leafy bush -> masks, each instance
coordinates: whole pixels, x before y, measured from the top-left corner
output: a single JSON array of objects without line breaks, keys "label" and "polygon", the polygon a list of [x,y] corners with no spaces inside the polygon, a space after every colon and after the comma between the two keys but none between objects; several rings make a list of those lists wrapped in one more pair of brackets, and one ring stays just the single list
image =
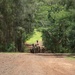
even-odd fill
[{"label": "leafy bush", "polygon": [[11,44],[7,45],[6,50],[8,52],[13,52],[14,51],[15,53],[15,44],[13,43],[9,43]]}]

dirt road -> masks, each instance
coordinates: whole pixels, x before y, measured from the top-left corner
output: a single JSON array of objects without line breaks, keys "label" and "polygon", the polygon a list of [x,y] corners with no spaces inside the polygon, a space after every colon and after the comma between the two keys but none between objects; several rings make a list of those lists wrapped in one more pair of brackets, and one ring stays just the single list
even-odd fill
[{"label": "dirt road", "polygon": [[36,54],[29,54],[31,53],[27,54],[23,54],[25,53],[21,54],[20,53],[14,54],[15,53],[9,54],[5,54],[1,53],[0,56],[0,75],[75,75],[75,60],[71,60],[66,58],[67,57],[61,56],[48,55]]}]

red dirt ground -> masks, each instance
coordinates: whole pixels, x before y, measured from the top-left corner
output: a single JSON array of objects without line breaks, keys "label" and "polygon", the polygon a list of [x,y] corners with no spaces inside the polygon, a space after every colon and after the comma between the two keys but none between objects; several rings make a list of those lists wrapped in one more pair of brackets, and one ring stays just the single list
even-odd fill
[{"label": "red dirt ground", "polygon": [[24,53],[23,54],[17,53],[11,53],[13,54],[8,53],[2,54],[4,53],[0,53],[0,75],[75,75],[75,59],[73,60],[66,58],[66,56],[60,56],[52,54],[46,54],[48,53],[44,54],[38,54]]}]

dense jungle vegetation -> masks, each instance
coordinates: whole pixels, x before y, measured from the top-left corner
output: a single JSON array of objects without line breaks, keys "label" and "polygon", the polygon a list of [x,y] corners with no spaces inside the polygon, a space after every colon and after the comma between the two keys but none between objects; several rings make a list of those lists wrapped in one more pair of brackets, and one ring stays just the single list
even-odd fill
[{"label": "dense jungle vegetation", "polygon": [[75,0],[0,0],[0,52],[24,52],[25,46],[24,44],[26,40],[30,38],[33,34],[34,29],[38,29],[41,33],[42,31],[42,38],[44,45],[49,51],[55,53],[53,52],[62,53],[74,53],[75,51]]}]

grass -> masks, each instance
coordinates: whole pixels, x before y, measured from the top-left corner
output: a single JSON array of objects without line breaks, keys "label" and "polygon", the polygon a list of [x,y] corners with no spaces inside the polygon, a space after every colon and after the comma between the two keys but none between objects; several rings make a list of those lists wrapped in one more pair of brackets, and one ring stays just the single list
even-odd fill
[{"label": "grass", "polygon": [[30,44],[32,44],[36,42],[36,40],[41,41],[42,41],[42,33],[38,31],[35,29],[34,32],[33,36],[28,40],[26,42]]},{"label": "grass", "polygon": [[71,56],[70,56],[66,58],[70,60],[75,60],[75,57]]}]

